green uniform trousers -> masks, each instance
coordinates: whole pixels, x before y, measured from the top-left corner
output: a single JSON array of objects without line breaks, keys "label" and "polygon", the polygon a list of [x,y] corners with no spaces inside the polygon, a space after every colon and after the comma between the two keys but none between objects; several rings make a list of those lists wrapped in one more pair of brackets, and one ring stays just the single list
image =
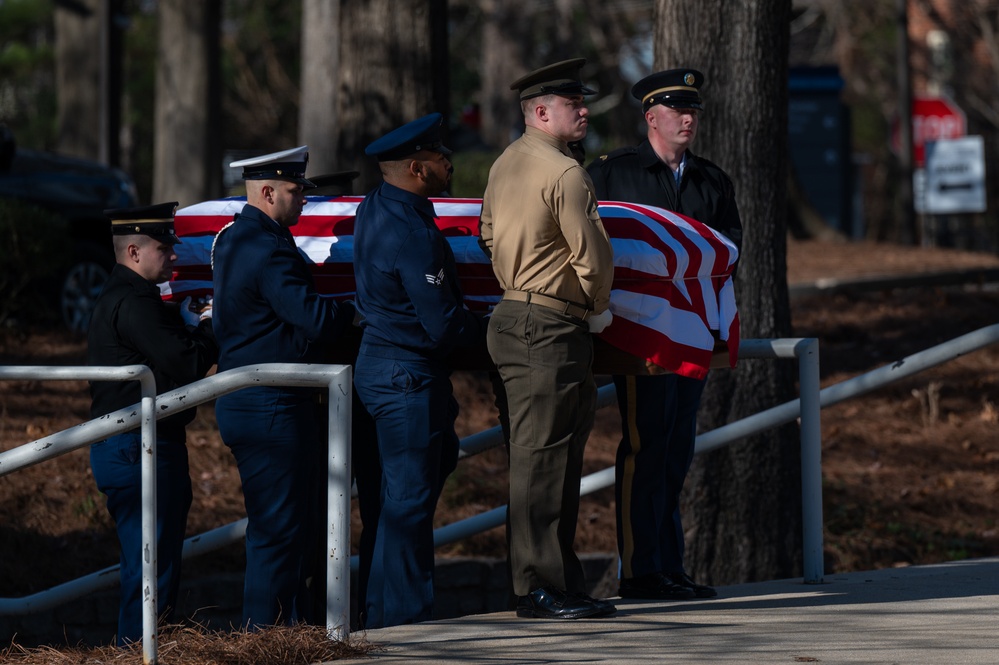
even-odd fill
[{"label": "green uniform trousers", "polygon": [[514,593],[521,597],[540,587],[551,586],[572,592],[585,592],[583,569],[573,548],[579,505],[579,489],[585,443],[593,425],[596,402],[596,387],[592,372],[593,342],[585,321],[536,305],[502,300],[495,308],[487,327],[487,346],[504,384],[509,408],[510,449],[509,553]]}]

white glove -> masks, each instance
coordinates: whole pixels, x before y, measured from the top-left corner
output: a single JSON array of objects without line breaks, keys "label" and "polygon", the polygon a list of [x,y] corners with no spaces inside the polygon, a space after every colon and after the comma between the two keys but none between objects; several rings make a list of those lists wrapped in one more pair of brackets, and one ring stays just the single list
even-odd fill
[{"label": "white glove", "polygon": [[611,323],[613,319],[613,315],[609,308],[600,314],[592,315],[588,317],[589,331],[594,334],[599,333],[606,329]]},{"label": "white glove", "polygon": [[208,296],[204,307],[201,312],[199,317],[199,321],[201,321],[212,318],[213,296]]},{"label": "white glove", "polygon": [[188,296],[180,303],[180,314],[186,325],[193,326],[197,326],[200,320],[200,315],[191,309],[192,301],[192,297]]}]

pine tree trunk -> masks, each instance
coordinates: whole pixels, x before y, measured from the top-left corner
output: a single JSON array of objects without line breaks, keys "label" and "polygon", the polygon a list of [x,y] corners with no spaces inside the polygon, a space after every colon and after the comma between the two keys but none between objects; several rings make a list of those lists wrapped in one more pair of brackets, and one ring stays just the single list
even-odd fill
[{"label": "pine tree trunk", "polygon": [[530,26],[534,16],[534,4],[523,0],[482,0],[481,5],[483,16],[481,63],[481,133],[483,141],[497,150],[503,150],[522,130],[523,121],[515,92],[509,89],[510,84],[531,69],[549,63],[541,63],[531,66],[527,64],[524,45],[525,35],[530,35]]},{"label": "pine tree trunk", "polygon": [[391,129],[436,110],[434,106],[434,77],[448,75],[433,69],[431,11],[428,3],[418,0],[371,0],[367,2],[347,2],[341,6],[341,25],[351,27],[342,34],[337,111],[340,121],[337,157],[338,169],[357,169],[361,174],[353,189],[357,194],[365,194],[381,180],[376,162],[364,155],[364,148],[372,141]]},{"label": "pine tree trunk", "polygon": [[99,46],[103,37],[101,21],[101,3],[105,0],[80,0],[92,13],[87,17],[78,12],[59,8],[54,11],[55,37],[55,67],[58,110],[58,122],[57,152],[74,157],[95,160],[100,159],[101,119],[102,106],[101,65],[102,50]]},{"label": "pine tree trunk", "polygon": [[184,0],[158,0],[159,37],[156,88],[154,166],[152,202],[179,201],[182,207],[220,195],[221,169],[219,135],[219,86],[215,72],[219,58],[219,31],[221,12],[221,0],[205,0],[201,2],[188,2]]},{"label": "pine tree trunk", "polygon": [[[787,72],[791,0],[656,0],[655,17],[656,70],[688,66],[703,71],[707,80],[702,90],[705,106],[693,152],[717,163],[732,176],[744,228],[744,238],[736,283],[742,338],[775,338],[791,336],[786,270]],[[796,576],[801,572],[801,517],[799,428],[793,425],[770,431],[697,458],[686,483],[687,568],[697,578],[718,584]],[[743,360],[735,370],[713,371],[700,412],[702,432],[795,398],[794,381],[797,369],[791,360]]]},{"label": "pine tree trunk", "polygon": [[337,91],[336,78],[339,71],[340,49],[340,20],[341,0],[304,0],[302,13],[301,84],[299,119],[299,142],[310,147],[309,175],[319,175],[340,170],[348,170],[337,165],[336,147],[338,126]]}]

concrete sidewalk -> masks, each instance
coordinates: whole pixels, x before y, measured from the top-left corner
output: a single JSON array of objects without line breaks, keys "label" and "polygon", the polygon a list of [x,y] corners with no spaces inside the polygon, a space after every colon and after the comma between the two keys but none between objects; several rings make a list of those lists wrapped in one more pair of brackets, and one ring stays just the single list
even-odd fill
[{"label": "concrete sidewalk", "polygon": [[704,601],[658,602],[621,600],[613,617],[564,622],[518,619],[512,611],[368,631],[365,639],[379,647],[369,658],[335,662],[386,665],[421,663],[597,663],[618,664],[649,663],[848,663],[918,665],[999,664],[999,557],[935,565],[826,576],[823,585],[804,585],[800,579],[719,587],[719,598]]}]

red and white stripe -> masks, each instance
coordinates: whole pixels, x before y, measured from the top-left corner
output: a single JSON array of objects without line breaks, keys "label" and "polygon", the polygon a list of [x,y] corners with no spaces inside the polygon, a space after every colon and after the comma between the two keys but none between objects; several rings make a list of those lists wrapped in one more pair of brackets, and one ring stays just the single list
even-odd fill
[{"label": "red and white stripe", "polygon": [[[730,240],[695,220],[655,207],[619,202],[602,202],[598,209],[613,246],[615,270],[611,299],[614,322],[599,335],[605,342],[685,376],[703,377],[709,367],[717,338],[727,343],[731,364],[735,364],[739,338],[739,322],[731,274],[738,254]],[[363,197],[309,197],[298,224],[291,229],[299,249],[311,264],[319,292],[338,299],[352,298],[356,290],[352,269],[354,213]],[[173,280],[160,286],[164,299],[175,300],[212,293],[211,249],[215,234],[245,206],[245,197],[235,197],[196,204],[176,211],[175,228],[183,242],[176,246],[178,257]],[[478,246],[477,233],[481,199],[433,199],[439,225],[455,255],[467,307],[476,311],[487,311],[502,295],[489,260]]]}]

